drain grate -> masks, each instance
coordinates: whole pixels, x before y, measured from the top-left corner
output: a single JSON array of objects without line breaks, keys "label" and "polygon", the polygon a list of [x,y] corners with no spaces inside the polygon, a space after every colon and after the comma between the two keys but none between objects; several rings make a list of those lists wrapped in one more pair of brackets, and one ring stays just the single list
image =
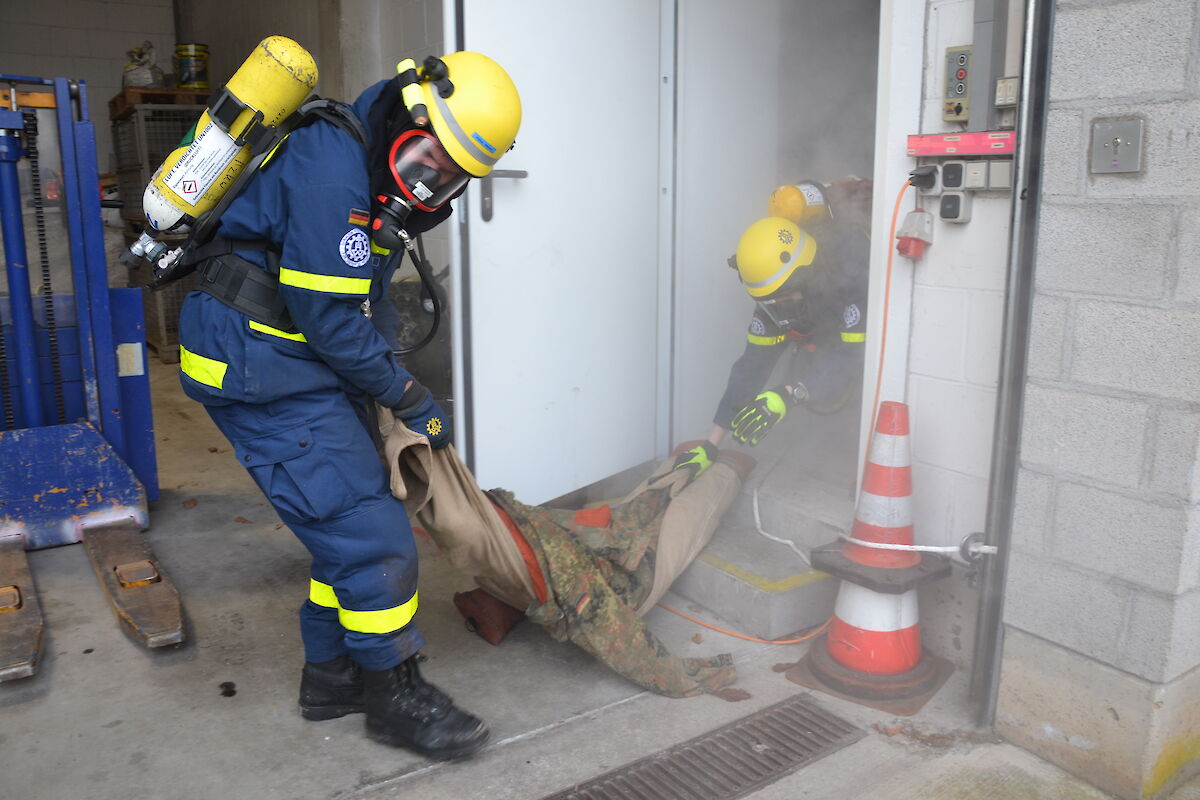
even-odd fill
[{"label": "drain grate", "polygon": [[684,743],[616,769],[548,797],[543,800],[736,800],[863,737],[864,733],[812,703],[806,695],[796,696]]}]

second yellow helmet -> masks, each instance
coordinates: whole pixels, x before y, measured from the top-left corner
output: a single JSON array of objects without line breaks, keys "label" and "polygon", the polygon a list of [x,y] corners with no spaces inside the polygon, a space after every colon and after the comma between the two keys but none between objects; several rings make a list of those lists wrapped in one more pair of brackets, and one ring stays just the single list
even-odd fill
[{"label": "second yellow helmet", "polygon": [[801,225],[824,219],[831,214],[824,186],[816,181],[804,181],[798,184],[779,186],[771,195],[768,202],[768,215],[785,218]]}]

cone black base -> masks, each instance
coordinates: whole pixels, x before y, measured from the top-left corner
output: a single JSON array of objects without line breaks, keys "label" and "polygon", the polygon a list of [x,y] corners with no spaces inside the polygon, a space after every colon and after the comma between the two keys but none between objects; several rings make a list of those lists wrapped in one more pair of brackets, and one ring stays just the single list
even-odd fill
[{"label": "cone black base", "polygon": [[919,663],[914,669],[895,675],[872,675],[851,670],[837,663],[829,656],[825,635],[813,642],[804,658],[786,671],[785,677],[792,682],[836,696],[846,700],[901,716],[916,714],[942,686],[955,669],[951,663],[925,650]]}]

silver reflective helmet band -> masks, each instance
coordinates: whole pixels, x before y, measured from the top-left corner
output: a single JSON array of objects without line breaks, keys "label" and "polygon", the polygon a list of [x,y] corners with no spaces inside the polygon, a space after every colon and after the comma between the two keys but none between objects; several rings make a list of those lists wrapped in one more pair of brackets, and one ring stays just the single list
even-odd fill
[{"label": "silver reflective helmet band", "polygon": [[500,155],[492,156],[478,146],[476,142],[467,135],[459,125],[444,100],[437,91],[432,92],[438,108],[450,131],[458,142],[470,155],[481,163],[491,167],[498,161]]},{"label": "silver reflective helmet band", "polygon": [[[750,282],[742,281],[743,285],[750,288],[761,288],[769,285],[776,281],[793,267],[790,267],[790,258],[777,271],[764,280],[756,282]],[[807,235],[802,229],[794,251],[798,253],[803,251],[806,244]]]}]

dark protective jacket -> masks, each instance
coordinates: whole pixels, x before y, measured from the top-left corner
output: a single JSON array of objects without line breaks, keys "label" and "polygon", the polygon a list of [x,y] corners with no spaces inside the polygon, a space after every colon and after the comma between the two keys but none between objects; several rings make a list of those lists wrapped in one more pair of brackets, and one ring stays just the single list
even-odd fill
[{"label": "dark protective jacket", "polygon": [[860,228],[830,222],[811,231],[819,246],[810,276],[801,287],[803,299],[782,310],[789,324],[785,327],[778,324],[761,303],[756,305],[749,327],[744,352],[732,366],[726,386],[714,416],[713,423],[729,430],[734,416],[763,389],[780,357],[790,349],[797,355],[782,382],[804,384],[810,395],[809,405],[818,410],[833,408],[859,378],[864,351],[868,285],[869,237]]},{"label": "dark protective jacket", "polygon": [[[411,377],[363,312],[365,302],[379,302],[401,256],[375,247],[368,236],[372,199],[368,154],[349,134],[330,123],[319,122],[291,132],[281,151],[249,184],[223,215],[216,235],[233,240],[266,240],[279,248],[280,290],[297,332],[286,332],[257,323],[205,293],[193,292],[186,298],[180,318],[181,363],[184,389],[194,400],[212,405],[240,402],[259,404],[309,391],[333,389],[369,395],[388,408],[398,403]],[[367,128],[371,149],[377,152],[388,135],[386,116],[378,112],[392,90],[390,82],[381,82],[365,91],[351,107]],[[409,232],[418,233],[438,223],[451,213],[448,203],[436,213],[415,213],[409,220]],[[238,255],[266,269],[263,252],[240,250]]]}]

